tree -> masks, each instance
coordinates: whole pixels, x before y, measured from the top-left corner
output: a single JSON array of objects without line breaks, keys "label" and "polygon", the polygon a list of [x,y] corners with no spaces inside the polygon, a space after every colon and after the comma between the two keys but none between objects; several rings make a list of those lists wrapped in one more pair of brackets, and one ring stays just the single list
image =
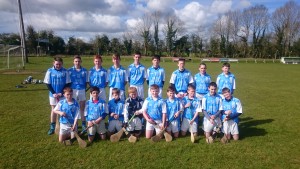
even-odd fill
[{"label": "tree", "polygon": [[135,27],[136,27],[137,34],[141,37],[143,42],[144,53],[146,56],[148,52],[149,43],[151,40],[151,34],[150,29],[152,24],[151,22],[151,18],[150,14],[145,14],[139,22],[138,21]]},{"label": "tree", "polygon": [[37,32],[35,31],[33,26],[31,25],[29,25],[26,29],[26,38],[27,48],[29,51],[29,53],[37,53],[37,48],[38,44],[37,39]]},{"label": "tree", "polygon": [[158,51],[159,47],[159,23],[161,15],[160,12],[156,11],[152,14],[152,15],[154,27],[154,32],[153,36],[155,48],[155,55]]}]

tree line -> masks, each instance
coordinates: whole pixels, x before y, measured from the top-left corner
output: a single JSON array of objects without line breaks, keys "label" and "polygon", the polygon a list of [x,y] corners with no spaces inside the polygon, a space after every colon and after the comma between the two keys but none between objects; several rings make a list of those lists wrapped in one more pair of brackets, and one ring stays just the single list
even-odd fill
[{"label": "tree line", "polygon": [[[190,56],[201,57],[259,58],[271,58],[276,59],[285,56],[300,56],[300,6],[294,1],[287,1],[284,6],[277,8],[274,12],[270,13],[264,5],[256,5],[242,10],[229,11],[222,15],[219,15],[211,27],[204,27],[199,25],[197,31],[187,34],[184,27],[184,22],[174,15],[163,15],[158,11],[150,13],[146,13],[137,23],[133,32],[124,32],[122,37],[116,38],[110,38],[106,35],[97,35],[88,42],[74,36],[69,37],[66,43],[62,37],[55,35],[54,31],[50,30],[42,30],[37,32],[33,26],[29,25],[26,29],[26,38],[27,52],[31,55],[41,55],[48,54],[52,55],[61,54],[72,55],[76,54],[87,55],[92,55],[97,54],[108,55],[114,52],[118,52],[124,55],[130,55],[135,51],[142,51],[143,55],[152,55],[156,54],[164,56],[177,56],[186,57]],[[0,36],[0,43],[7,45],[20,45],[19,35],[14,33],[2,33]]]}]

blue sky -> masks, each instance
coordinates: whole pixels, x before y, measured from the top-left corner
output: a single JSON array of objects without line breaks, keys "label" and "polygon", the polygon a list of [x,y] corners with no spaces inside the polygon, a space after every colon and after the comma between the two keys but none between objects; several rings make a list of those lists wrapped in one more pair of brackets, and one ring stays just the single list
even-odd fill
[{"label": "blue sky", "polygon": [[[145,13],[156,11],[160,11],[164,14],[173,13],[184,22],[186,33],[194,33],[199,26],[209,27],[217,17],[230,10],[242,9],[259,4],[265,5],[269,10],[270,13],[282,6],[288,1],[284,0],[22,0],[22,6],[23,10],[25,27],[32,24],[37,31],[42,30],[52,30],[58,35],[65,39],[72,36],[88,41],[96,35],[101,35],[105,34],[111,37],[121,37],[125,32],[135,34],[135,28]],[[17,0],[0,0],[0,33],[19,33]],[[299,0],[294,1],[299,4]]]}]

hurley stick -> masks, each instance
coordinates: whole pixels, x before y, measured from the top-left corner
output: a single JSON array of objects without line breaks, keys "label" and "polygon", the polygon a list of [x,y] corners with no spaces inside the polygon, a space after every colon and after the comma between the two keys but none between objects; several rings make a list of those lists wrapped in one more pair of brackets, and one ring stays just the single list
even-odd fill
[{"label": "hurley stick", "polygon": [[[113,142],[118,142],[122,136],[125,131],[126,136],[128,134],[127,129],[126,131],[125,127],[122,127],[122,129],[116,133],[110,136],[110,141]],[[135,113],[131,118],[127,123],[127,124],[131,122],[135,116]]]}]

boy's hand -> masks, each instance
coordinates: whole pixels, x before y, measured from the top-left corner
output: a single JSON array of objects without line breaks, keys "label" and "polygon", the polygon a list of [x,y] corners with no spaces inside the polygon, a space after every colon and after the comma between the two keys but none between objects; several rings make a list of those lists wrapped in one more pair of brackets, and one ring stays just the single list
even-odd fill
[{"label": "boy's hand", "polygon": [[191,120],[190,123],[191,126],[194,122],[194,120]]},{"label": "boy's hand", "polygon": [[210,117],[213,121],[215,119],[215,115],[211,115]]},{"label": "boy's hand", "polygon": [[214,121],[211,117],[210,120],[209,120],[211,124],[214,124]]},{"label": "boy's hand", "polygon": [[114,113],[111,113],[110,116],[113,117],[117,114]]},{"label": "boy's hand", "polygon": [[183,94],[179,93],[175,96],[177,96],[177,98],[181,99],[185,96]]},{"label": "boy's hand", "polygon": [[137,115],[141,114],[137,111],[133,114]]},{"label": "boy's hand", "polygon": [[174,116],[176,118],[179,116],[180,112],[181,111],[179,111],[175,113]]},{"label": "boy's hand", "polygon": [[114,117],[113,115],[114,119],[118,119],[119,117],[119,115],[115,114],[114,113]]},{"label": "boy's hand", "polygon": [[66,113],[65,112],[61,112],[60,115],[61,116],[66,117]]},{"label": "boy's hand", "polygon": [[189,102],[183,107],[188,108],[191,106],[191,102]]},{"label": "boy's hand", "polygon": [[225,121],[226,121],[230,120],[230,116],[228,114],[224,120]]},{"label": "boy's hand", "polygon": [[227,115],[230,115],[232,113],[231,110],[229,110],[225,111],[226,116]]},{"label": "boy's hand", "polygon": [[94,124],[92,121],[88,121],[88,127],[92,127]]}]

